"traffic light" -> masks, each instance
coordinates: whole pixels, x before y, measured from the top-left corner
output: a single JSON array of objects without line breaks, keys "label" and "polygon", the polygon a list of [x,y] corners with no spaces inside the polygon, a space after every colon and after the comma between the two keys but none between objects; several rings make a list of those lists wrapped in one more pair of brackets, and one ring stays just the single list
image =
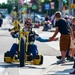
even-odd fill
[{"label": "traffic light", "polygon": [[64,3],[67,3],[67,0],[63,0]]}]

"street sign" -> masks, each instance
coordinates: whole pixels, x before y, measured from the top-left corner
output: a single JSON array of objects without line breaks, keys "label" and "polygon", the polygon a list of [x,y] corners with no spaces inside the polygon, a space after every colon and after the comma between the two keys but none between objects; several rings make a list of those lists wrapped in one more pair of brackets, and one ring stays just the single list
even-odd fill
[{"label": "street sign", "polygon": [[50,10],[50,4],[45,4],[45,10]]}]

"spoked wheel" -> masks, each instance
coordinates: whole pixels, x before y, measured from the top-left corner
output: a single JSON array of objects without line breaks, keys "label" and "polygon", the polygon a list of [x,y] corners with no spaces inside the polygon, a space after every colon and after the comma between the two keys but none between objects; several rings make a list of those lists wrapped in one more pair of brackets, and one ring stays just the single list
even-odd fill
[{"label": "spoked wheel", "polygon": [[26,48],[25,42],[25,38],[23,36],[20,41],[20,67],[24,67],[25,65],[25,48],[26,50],[25,46]]}]

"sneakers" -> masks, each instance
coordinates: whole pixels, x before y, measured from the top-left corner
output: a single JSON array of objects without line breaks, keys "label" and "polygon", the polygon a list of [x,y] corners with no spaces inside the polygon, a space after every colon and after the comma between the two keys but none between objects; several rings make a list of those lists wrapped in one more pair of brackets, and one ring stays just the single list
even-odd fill
[{"label": "sneakers", "polygon": [[66,62],[66,59],[62,59],[62,58],[56,62],[58,63],[56,64],[61,64]]},{"label": "sneakers", "polygon": [[56,56],[57,59],[61,59],[63,57],[61,56]]},{"label": "sneakers", "polygon": [[68,58],[67,56],[67,60],[72,61],[74,61],[74,58],[69,56]]},{"label": "sneakers", "polygon": [[[66,60],[73,61],[74,61],[74,58],[73,57],[67,56]],[[61,56],[56,56],[57,59],[61,59],[63,57]]]}]

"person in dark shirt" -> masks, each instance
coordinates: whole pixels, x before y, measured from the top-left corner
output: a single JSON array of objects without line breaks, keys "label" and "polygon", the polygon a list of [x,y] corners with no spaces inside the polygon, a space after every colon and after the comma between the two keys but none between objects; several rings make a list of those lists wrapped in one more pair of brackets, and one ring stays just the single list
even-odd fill
[{"label": "person in dark shirt", "polygon": [[51,24],[50,17],[47,15],[46,15],[44,23],[43,31],[49,31],[47,30],[51,29]]},{"label": "person in dark shirt", "polygon": [[47,16],[46,14],[45,21],[51,20],[50,19],[48,15]]},{"label": "person in dark shirt", "polygon": [[71,40],[70,35],[73,36],[72,27],[71,29],[70,24],[69,26],[63,18],[62,20],[62,15],[60,11],[58,11],[55,13],[56,25],[55,23],[56,30],[52,37],[51,36],[49,41],[52,41],[55,36],[56,38],[56,36],[58,33],[59,31],[61,35],[60,38],[60,50],[62,58],[58,61],[57,60],[57,64],[63,63],[67,60],[65,60],[67,50],[71,49],[70,48],[70,42]]},{"label": "person in dark shirt", "polygon": [[[71,50],[72,52],[71,48],[66,52],[66,58],[67,60],[72,61],[75,59],[71,58],[70,59],[70,54],[69,54]],[[71,17],[70,19],[69,16],[65,16],[64,19],[66,20],[67,24],[68,24],[72,27]],[[61,59],[62,56],[56,56],[57,59]]]}]

